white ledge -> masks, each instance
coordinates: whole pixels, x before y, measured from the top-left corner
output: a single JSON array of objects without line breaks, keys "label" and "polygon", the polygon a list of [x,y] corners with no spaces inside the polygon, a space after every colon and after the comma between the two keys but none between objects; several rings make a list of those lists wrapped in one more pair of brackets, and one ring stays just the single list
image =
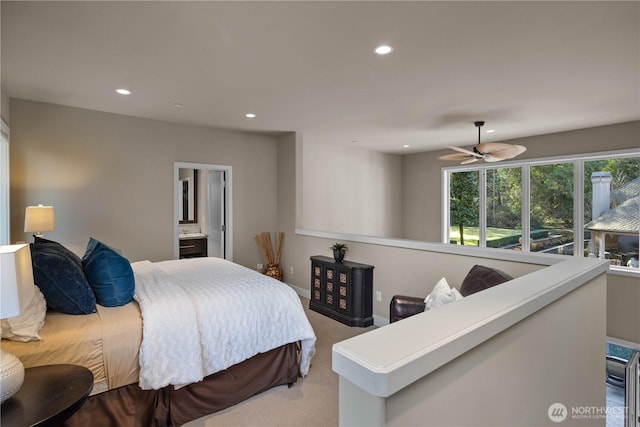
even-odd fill
[{"label": "white ledge", "polygon": [[535,252],[525,252],[492,248],[481,248],[473,246],[466,246],[399,238],[371,236],[336,232],[305,229],[296,229],[295,233],[299,235],[323,238],[344,240],[354,242],[427,251],[454,254],[482,258],[486,258],[529,263],[529,264],[550,265],[562,262],[567,259],[567,255],[558,255]]},{"label": "white ledge", "polygon": [[388,397],[443,365],[466,352],[601,274],[606,273],[609,265],[606,261],[588,258],[564,258],[564,261],[470,296],[451,304],[403,320],[335,344],[332,353],[333,371],[374,396]]}]

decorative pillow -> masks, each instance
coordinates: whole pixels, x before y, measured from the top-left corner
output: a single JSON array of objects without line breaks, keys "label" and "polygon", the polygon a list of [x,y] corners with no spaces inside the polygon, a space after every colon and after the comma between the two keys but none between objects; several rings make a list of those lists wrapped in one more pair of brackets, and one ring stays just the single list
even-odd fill
[{"label": "decorative pillow", "polygon": [[443,306],[444,305],[463,298],[456,288],[451,288],[445,278],[441,278],[434,287],[432,291],[425,299],[425,311],[431,309]]},{"label": "decorative pillow", "polygon": [[79,256],[74,253],[65,247],[61,244],[57,242],[38,237],[34,235],[34,245],[38,247],[48,248],[65,256],[78,265],[78,267],[82,268],[82,262]]},{"label": "decorative pillow", "polygon": [[81,268],[65,254],[57,249],[46,246],[30,244],[32,258],[34,281],[44,295],[48,307],[67,314],[89,314],[95,312],[95,296],[88,283]]},{"label": "decorative pillow", "polygon": [[97,303],[106,307],[114,307],[123,305],[128,303],[132,300],[135,289],[135,281],[133,272],[130,263],[127,259],[105,244],[91,237],[86,252],[82,259],[85,275],[96,296]]},{"label": "decorative pillow", "polygon": [[472,294],[489,288],[513,279],[511,276],[497,269],[479,265],[474,265],[465,278],[460,288],[460,293],[465,297]]},{"label": "decorative pillow", "polygon": [[21,315],[1,320],[1,336],[3,338],[15,341],[27,342],[41,339],[38,333],[43,326],[46,313],[46,302],[43,295],[36,285],[33,298]]}]

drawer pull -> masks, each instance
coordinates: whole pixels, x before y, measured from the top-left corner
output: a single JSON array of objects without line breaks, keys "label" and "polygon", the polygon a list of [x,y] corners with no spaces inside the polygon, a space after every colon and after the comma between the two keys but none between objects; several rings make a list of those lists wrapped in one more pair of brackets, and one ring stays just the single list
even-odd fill
[{"label": "drawer pull", "polygon": [[195,245],[189,245],[185,246],[180,246],[180,249],[186,249],[195,248]]}]

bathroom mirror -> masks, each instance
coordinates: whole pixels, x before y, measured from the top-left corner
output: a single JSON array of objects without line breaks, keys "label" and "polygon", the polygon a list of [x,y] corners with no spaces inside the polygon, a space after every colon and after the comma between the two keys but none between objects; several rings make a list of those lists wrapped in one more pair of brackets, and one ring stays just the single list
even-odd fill
[{"label": "bathroom mirror", "polygon": [[179,188],[182,190],[178,193],[179,215],[179,223],[181,224],[196,223],[197,203],[197,196],[198,192],[197,187],[197,175],[194,169],[186,169],[180,168],[178,177],[179,183]]}]

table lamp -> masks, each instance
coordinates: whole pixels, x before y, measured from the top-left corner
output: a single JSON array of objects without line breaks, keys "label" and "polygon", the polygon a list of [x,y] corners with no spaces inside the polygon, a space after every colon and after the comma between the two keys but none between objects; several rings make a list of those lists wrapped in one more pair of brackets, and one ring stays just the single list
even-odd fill
[{"label": "table lamp", "polygon": [[37,206],[27,206],[25,213],[25,221],[24,232],[36,232],[36,237],[43,237],[42,232],[47,231],[54,231],[55,220],[54,215],[54,208],[51,206],[44,206],[41,204]]},{"label": "table lamp", "polygon": [[[15,245],[0,245],[0,318],[3,319],[18,316],[29,304],[34,296],[35,292],[30,248],[29,244],[19,244]],[[24,368],[20,360],[15,356],[0,349],[0,403],[5,401],[19,390],[24,380]]]}]

